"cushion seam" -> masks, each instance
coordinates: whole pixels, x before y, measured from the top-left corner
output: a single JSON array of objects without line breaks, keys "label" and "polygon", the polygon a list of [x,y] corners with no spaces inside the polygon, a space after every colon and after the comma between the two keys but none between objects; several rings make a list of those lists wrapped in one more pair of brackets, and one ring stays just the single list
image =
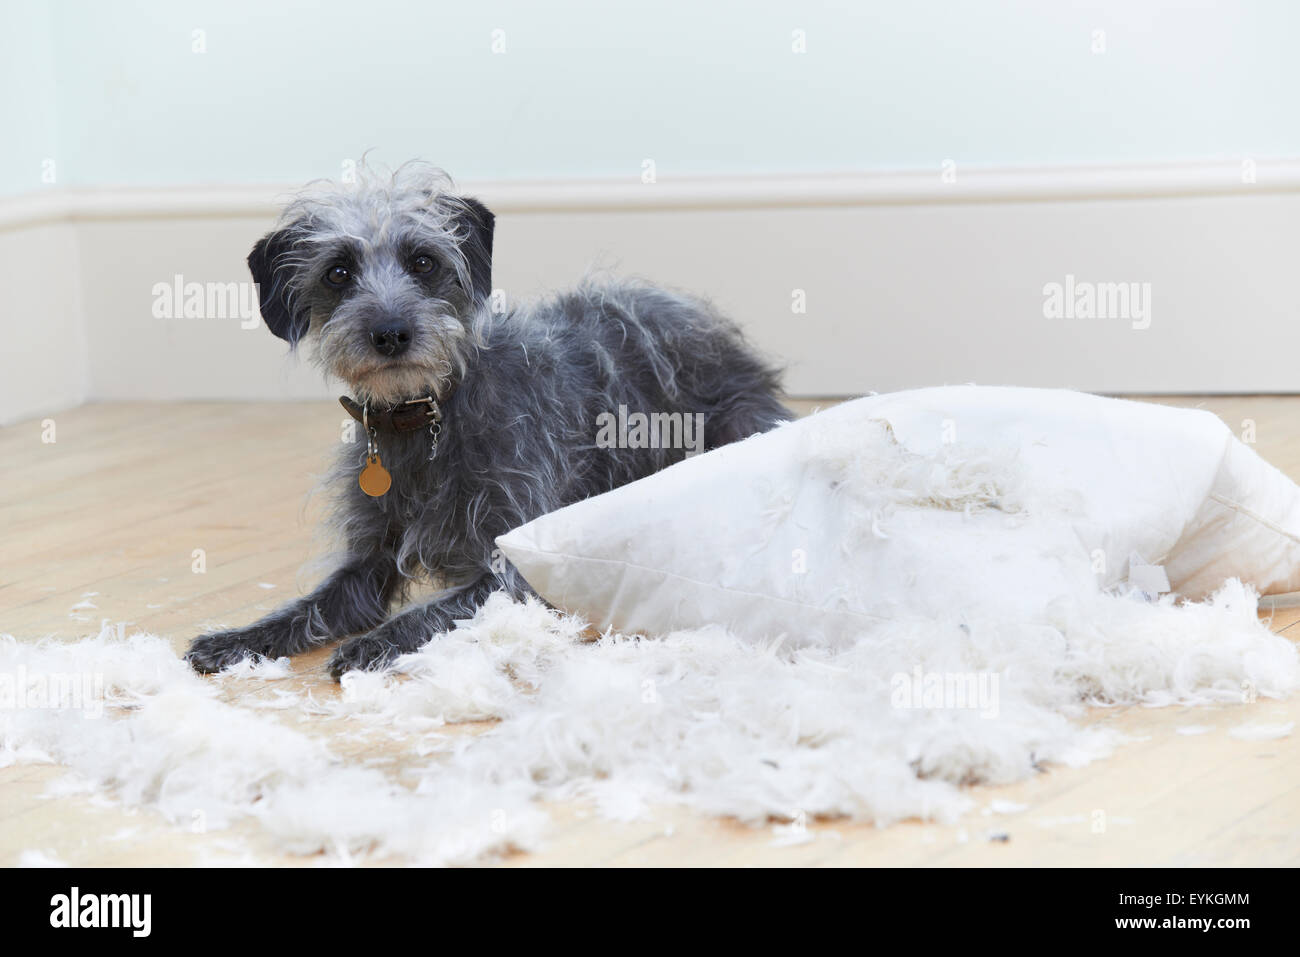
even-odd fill
[{"label": "cushion seam", "polygon": [[1247,517],[1268,528],[1280,535],[1288,539],[1295,544],[1300,544],[1300,537],[1290,532],[1273,522],[1243,505],[1232,500],[1216,492],[1212,492],[1209,497],[1221,505]]}]

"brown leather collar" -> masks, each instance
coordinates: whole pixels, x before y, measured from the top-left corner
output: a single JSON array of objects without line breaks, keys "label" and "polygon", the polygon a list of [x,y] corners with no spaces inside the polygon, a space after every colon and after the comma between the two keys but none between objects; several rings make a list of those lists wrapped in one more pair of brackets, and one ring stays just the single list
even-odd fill
[{"label": "brown leather collar", "polygon": [[441,421],[442,414],[438,401],[430,395],[402,403],[388,409],[365,408],[347,395],[338,398],[345,411],[356,420],[380,432],[391,433],[403,433],[426,429]]}]

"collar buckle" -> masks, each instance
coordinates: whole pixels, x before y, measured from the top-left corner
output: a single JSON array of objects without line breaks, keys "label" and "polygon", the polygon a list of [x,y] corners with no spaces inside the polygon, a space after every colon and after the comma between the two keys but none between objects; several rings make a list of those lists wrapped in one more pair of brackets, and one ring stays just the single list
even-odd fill
[{"label": "collar buckle", "polygon": [[422,404],[428,404],[425,413],[426,417],[432,422],[440,422],[442,418],[442,412],[439,404],[432,394],[428,396],[406,400],[403,405],[408,406]]}]

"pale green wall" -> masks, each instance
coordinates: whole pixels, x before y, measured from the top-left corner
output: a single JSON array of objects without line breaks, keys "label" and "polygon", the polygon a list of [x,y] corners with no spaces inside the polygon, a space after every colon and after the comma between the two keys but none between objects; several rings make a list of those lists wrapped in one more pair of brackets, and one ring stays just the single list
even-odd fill
[{"label": "pale green wall", "polygon": [[[39,189],[40,159],[52,155],[65,184],[287,183],[339,172],[342,162],[370,147],[386,163],[420,155],[463,178],[639,174],[642,159],[654,158],[661,174],[937,167],[947,158],[971,165],[1065,164],[1300,155],[1300,2],[1271,0],[1210,3],[899,0],[854,3],[831,0],[648,0],[638,3],[509,0],[448,2],[241,0],[2,0],[6,18],[0,45],[5,101],[0,106],[0,192]],[[807,54],[791,53],[791,30],[807,30]],[[1093,29],[1106,30],[1106,54],[1090,53]],[[194,29],[206,30],[207,53],[190,52]],[[492,30],[505,30],[506,54],[492,54]]]},{"label": "pale green wall", "polygon": [[56,113],[55,51],[52,33],[53,19],[48,4],[33,0],[0,0],[0,193],[26,192],[50,185],[41,179],[49,161],[55,163],[50,174],[57,181],[59,170],[57,161],[60,151]]}]

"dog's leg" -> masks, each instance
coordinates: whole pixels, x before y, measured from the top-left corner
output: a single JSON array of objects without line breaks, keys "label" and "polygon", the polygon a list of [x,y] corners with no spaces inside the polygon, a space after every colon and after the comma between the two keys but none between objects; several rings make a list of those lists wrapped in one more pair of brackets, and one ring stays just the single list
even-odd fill
[{"label": "dog's leg", "polygon": [[445,593],[396,615],[366,634],[360,634],[344,642],[334,653],[329,666],[330,673],[337,680],[347,671],[381,669],[403,654],[418,650],[436,635],[451,630],[455,621],[472,617],[485,600],[495,591],[504,589],[519,598],[528,590],[517,575],[508,572],[502,575],[487,575],[468,585]]},{"label": "dog's leg", "polygon": [[243,628],[205,634],[194,641],[186,655],[187,661],[200,673],[216,672],[251,655],[277,657],[296,654],[330,640],[367,631],[383,621],[391,601],[400,584],[400,576],[389,554],[380,557],[354,558],[335,571],[311,593],[280,608],[256,622]]}]

